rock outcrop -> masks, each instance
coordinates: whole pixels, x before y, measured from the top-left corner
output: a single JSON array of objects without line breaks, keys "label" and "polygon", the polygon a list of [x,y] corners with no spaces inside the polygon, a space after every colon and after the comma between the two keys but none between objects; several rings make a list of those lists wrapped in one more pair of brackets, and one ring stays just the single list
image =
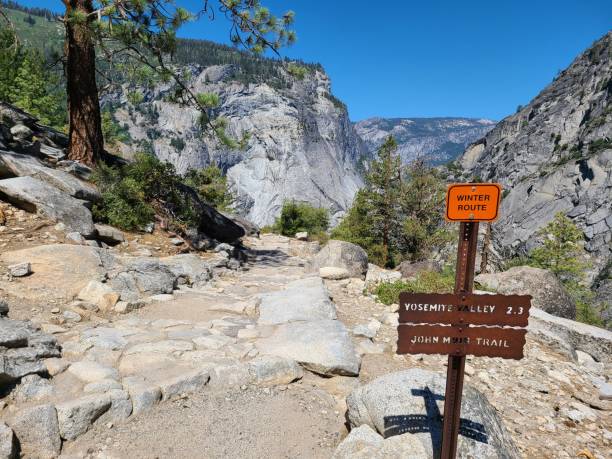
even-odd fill
[{"label": "rock outcrop", "polygon": [[350,121],[345,107],[332,96],[328,76],[319,68],[309,67],[303,80],[292,76],[278,62],[278,70],[286,83],[286,87],[274,88],[265,83],[244,84],[236,81],[239,69],[231,65],[204,67],[192,65],[186,69],[192,76],[189,84],[195,93],[213,93],[218,95],[220,103],[214,114],[228,119],[228,135],[238,139],[248,132],[250,137],[244,150],[222,146],[214,137],[203,133],[197,110],[168,101],[176,89],[170,85],[161,85],[144,93],[144,101],[134,105],[127,100],[127,89],[104,100],[107,106],[114,107],[114,118],[128,129],[133,142],[148,145],[156,156],[175,165],[180,174],[192,168],[201,168],[215,162],[226,170],[229,184],[237,196],[237,212],[259,225],[271,224],[279,213],[285,200],[297,200],[328,208],[334,221],[346,211],[362,181],[355,165],[365,150]]},{"label": "rock outcrop", "polygon": [[374,155],[379,147],[389,135],[393,135],[398,143],[398,150],[403,162],[407,163],[417,158],[423,158],[435,164],[440,164],[453,160],[461,154],[468,145],[482,137],[496,125],[494,121],[486,119],[456,118],[371,118],[355,123],[355,129],[367,147],[370,158]]},{"label": "rock outcrop", "polygon": [[493,245],[503,258],[524,254],[538,244],[537,231],[551,221],[557,212],[562,212],[572,219],[584,233],[586,249],[593,258],[592,278],[604,271],[611,258],[610,244],[612,235],[612,89],[612,32],[609,32],[584,52],[547,87],[522,109],[504,119],[484,137],[469,147],[459,161],[464,170],[464,178],[501,183],[504,190],[499,220],[493,227]]}]

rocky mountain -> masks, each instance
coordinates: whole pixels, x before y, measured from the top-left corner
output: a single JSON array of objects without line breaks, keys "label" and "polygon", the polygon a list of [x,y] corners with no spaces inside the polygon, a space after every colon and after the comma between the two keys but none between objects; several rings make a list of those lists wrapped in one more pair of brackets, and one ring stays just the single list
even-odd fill
[{"label": "rocky mountain", "polygon": [[363,183],[355,164],[366,151],[349,120],[346,107],[331,94],[329,77],[318,67],[300,67],[307,71],[303,78],[291,75],[279,61],[276,74],[283,84],[272,85],[267,82],[252,82],[236,81],[241,68],[236,65],[189,66],[191,88],[197,93],[211,93],[219,96],[219,106],[215,114],[228,120],[227,134],[240,139],[247,132],[250,137],[245,149],[233,149],[223,146],[212,136],[203,132],[197,110],[170,101],[175,89],[171,84],[159,85],[143,92],[142,101],[134,102],[127,87],[105,100],[104,105],[112,111],[115,120],[127,130],[133,142],[148,149],[161,159],[173,163],[180,173],[192,168],[200,168],[214,162],[227,171],[228,181],[237,198],[237,212],[260,225],[272,224],[285,200],[297,200],[328,208],[333,221],[349,207],[355,193]]},{"label": "rocky mountain", "polygon": [[380,118],[376,117],[360,121],[355,124],[355,129],[364,142],[370,155],[374,154],[387,136],[393,135],[398,143],[398,149],[403,161],[408,162],[420,157],[425,157],[434,164],[441,164],[453,160],[459,156],[469,144],[482,137],[495,125],[494,121],[486,119],[456,118]]},{"label": "rocky mountain", "polygon": [[527,105],[516,113],[505,118],[483,138],[469,146],[459,161],[464,170],[464,177],[501,183],[504,188],[500,219],[493,227],[493,243],[503,257],[525,253],[536,245],[538,229],[550,222],[558,211],[565,213],[585,232],[585,248],[592,257],[594,269],[591,275],[608,278],[611,257],[612,217],[612,32],[609,32],[576,58],[573,63]]}]

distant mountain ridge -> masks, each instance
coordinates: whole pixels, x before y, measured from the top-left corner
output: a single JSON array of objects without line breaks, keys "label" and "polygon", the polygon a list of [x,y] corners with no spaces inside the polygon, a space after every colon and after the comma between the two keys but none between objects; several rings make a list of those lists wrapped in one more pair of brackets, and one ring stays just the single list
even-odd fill
[{"label": "distant mountain ridge", "polygon": [[385,118],[375,117],[354,123],[355,129],[364,142],[371,156],[375,155],[378,148],[389,135],[393,135],[398,143],[398,150],[404,164],[420,157],[425,158],[435,165],[444,163],[454,160],[464,151],[467,146],[484,135],[496,125],[494,120],[456,117],[416,118]]}]

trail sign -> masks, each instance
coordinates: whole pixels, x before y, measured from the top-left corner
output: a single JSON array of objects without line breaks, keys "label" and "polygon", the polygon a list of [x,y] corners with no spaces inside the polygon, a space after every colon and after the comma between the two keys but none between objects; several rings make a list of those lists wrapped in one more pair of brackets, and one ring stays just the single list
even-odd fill
[{"label": "trail sign", "polygon": [[524,357],[523,350],[527,329],[520,328],[457,327],[453,326],[400,324],[398,330],[401,337],[398,342],[398,353],[423,354],[443,354],[459,356],[471,355],[485,357],[497,357],[520,360]]},{"label": "trail sign", "polygon": [[434,354],[449,354],[448,363],[443,422],[441,459],[454,459],[456,456],[466,355],[522,359],[530,307],[531,296],[507,295],[476,295],[472,294],[479,221],[491,222],[497,220],[501,191],[500,184],[471,183],[450,185],[447,192],[446,205],[446,220],[460,222],[458,251],[454,294],[400,293],[400,302],[397,353]]},{"label": "trail sign", "polygon": [[399,323],[456,324],[491,325],[502,326],[515,326],[526,327],[528,323],[531,295],[477,295],[469,293],[459,294],[426,294],[418,293],[414,294],[403,292],[400,294]]},{"label": "trail sign", "polygon": [[458,184],[453,184],[448,186],[446,198],[446,221],[452,221],[492,222],[498,219],[498,210],[501,197],[501,185],[490,183],[462,183]]}]

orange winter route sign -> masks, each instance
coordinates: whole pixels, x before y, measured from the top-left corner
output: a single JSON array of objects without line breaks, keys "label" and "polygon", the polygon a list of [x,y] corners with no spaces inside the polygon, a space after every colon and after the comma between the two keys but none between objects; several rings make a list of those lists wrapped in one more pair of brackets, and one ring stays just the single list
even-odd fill
[{"label": "orange winter route sign", "polygon": [[486,222],[492,222],[496,220],[498,216],[498,209],[501,196],[501,185],[494,183],[461,183],[448,185],[446,200],[446,221],[452,221],[475,222],[479,221]]}]

